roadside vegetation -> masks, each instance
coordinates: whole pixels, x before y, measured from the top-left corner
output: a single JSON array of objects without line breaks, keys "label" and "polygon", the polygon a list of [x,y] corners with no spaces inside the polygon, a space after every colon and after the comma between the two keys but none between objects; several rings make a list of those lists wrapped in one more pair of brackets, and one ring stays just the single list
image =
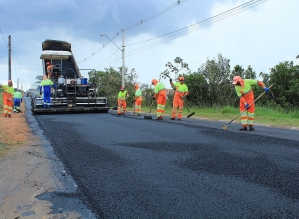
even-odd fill
[{"label": "roadside vegetation", "polygon": [[13,118],[9,119],[3,117],[3,100],[2,95],[4,90],[0,89],[0,156],[2,156],[10,152],[15,148],[22,145],[26,142],[27,135],[25,134],[29,132],[27,124],[23,114],[21,114],[13,115]]},{"label": "roadside vegetation", "polygon": [[[265,124],[284,128],[295,127],[299,128],[299,111],[289,112],[288,113],[282,112],[276,109],[270,109],[266,107],[256,106],[255,119],[255,124]],[[196,107],[188,107],[191,112],[196,112],[191,118],[203,119],[210,120],[219,121],[219,120],[228,122],[235,118],[239,113],[239,109],[228,106],[221,108],[206,108],[200,109]],[[171,115],[172,107],[168,105],[165,109],[165,115]],[[150,107],[144,106],[142,109],[142,113],[149,113]],[[155,115],[156,111],[156,105],[154,105],[151,111],[151,115]],[[183,114],[184,119],[189,119],[185,117],[189,114],[185,108]],[[133,107],[128,107],[128,111],[134,111]],[[239,123],[240,121],[239,117],[233,121]]]},{"label": "roadside vegetation", "polygon": [[[152,77],[159,80],[172,78],[174,81],[179,76],[184,76],[186,85],[188,86],[189,92],[186,101],[189,110],[197,113],[191,118],[203,118],[217,120],[232,120],[239,112],[239,100],[236,94],[232,81],[234,76],[240,76],[246,79],[257,79],[261,81],[268,87],[273,86],[268,93],[264,95],[256,102],[255,123],[267,124],[288,127],[292,126],[299,127],[299,66],[290,61],[281,62],[269,69],[269,73],[263,72],[257,73],[250,65],[244,68],[240,65],[230,66],[230,60],[218,53],[217,57],[207,58],[206,62],[200,65],[197,70],[192,72],[182,58],[176,57],[173,62],[167,62],[165,65],[165,70],[159,73],[153,73]],[[111,107],[117,106],[117,95],[121,86],[122,74],[122,69],[115,70],[111,66],[103,71],[89,72],[89,81],[98,85],[98,96],[107,96]],[[149,84],[140,84],[138,81],[138,74],[134,68],[130,70],[125,68],[125,87],[130,95],[127,99],[127,106],[133,110],[134,94],[134,84],[139,84],[143,94],[143,100],[142,111],[146,113],[149,109],[152,100],[154,87]],[[171,114],[173,91],[168,91],[168,99],[165,114]],[[258,86],[252,86],[256,98],[263,93],[263,89]],[[188,113],[184,107],[184,111],[185,117]],[[155,112],[155,105],[152,110],[153,115]],[[170,85],[165,84],[167,88]],[[239,118],[234,121],[238,122]]]}]

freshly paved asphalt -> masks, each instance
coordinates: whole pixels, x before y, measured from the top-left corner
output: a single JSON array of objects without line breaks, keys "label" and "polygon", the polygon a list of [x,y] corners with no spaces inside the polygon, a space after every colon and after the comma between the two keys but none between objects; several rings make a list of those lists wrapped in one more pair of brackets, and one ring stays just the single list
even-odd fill
[{"label": "freshly paved asphalt", "polygon": [[55,153],[65,166],[67,173],[73,177],[78,186],[77,193],[86,199],[92,211],[100,218],[299,218],[299,131],[262,126],[256,126],[256,131],[238,132],[239,125],[232,123],[225,132],[221,127],[229,122],[214,122],[184,118],[184,121],[170,121],[168,116],[164,121],[145,120],[143,116],[138,117],[133,115],[117,116],[113,111],[106,114],[69,114],[39,115],[35,116],[44,135],[52,145]]}]

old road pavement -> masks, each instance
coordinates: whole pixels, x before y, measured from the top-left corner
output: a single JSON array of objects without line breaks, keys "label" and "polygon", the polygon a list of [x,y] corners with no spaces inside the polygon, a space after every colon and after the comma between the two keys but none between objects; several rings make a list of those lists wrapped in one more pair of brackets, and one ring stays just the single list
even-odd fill
[{"label": "old road pavement", "polygon": [[168,116],[164,121],[145,120],[143,116],[134,116],[129,114],[124,116],[117,116],[115,111],[104,114],[72,114],[40,115],[32,116],[31,127],[36,119],[37,125],[57,156],[64,166],[65,176],[71,177],[76,183],[77,189],[71,193],[80,198],[86,203],[97,218],[299,218],[299,131],[287,129],[262,126],[257,126],[255,131],[240,132],[238,124],[230,124],[227,130],[222,130],[222,126],[228,122],[215,122],[185,118],[181,121],[170,121]]}]

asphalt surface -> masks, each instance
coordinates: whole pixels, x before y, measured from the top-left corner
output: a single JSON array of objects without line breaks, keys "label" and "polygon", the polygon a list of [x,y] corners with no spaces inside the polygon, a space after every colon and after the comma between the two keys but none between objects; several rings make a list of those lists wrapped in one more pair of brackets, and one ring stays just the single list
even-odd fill
[{"label": "asphalt surface", "polygon": [[230,121],[216,122],[185,118],[181,121],[170,121],[168,116],[164,121],[145,120],[143,116],[134,116],[129,114],[124,116],[118,116],[112,111],[108,113],[37,115],[35,116],[44,135],[51,144],[55,153],[65,166],[66,173],[72,176],[78,187],[75,196],[84,199],[92,211],[99,218],[299,218],[299,131],[257,125],[255,131],[238,132],[239,124],[230,124],[225,132],[221,127]]}]

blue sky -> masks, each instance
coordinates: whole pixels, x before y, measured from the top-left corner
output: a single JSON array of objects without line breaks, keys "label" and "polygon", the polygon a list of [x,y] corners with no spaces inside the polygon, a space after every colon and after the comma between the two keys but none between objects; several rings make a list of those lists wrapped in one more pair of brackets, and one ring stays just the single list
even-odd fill
[{"label": "blue sky", "polygon": [[[181,57],[189,66],[192,72],[196,71],[208,59],[215,57],[220,53],[230,60],[231,70],[237,63],[245,68],[250,64],[257,73],[262,72],[268,73],[270,68],[283,61],[293,61],[298,64],[296,57],[299,53],[299,33],[297,29],[299,0],[271,0],[265,1],[261,4],[217,22],[212,22],[194,31],[191,27],[181,36],[169,39],[155,46],[144,47],[140,52],[134,54],[134,50],[149,44],[139,44],[130,47],[131,44],[158,37],[191,25],[235,7],[248,1],[232,0],[181,0],[181,4],[155,18],[133,28],[125,31],[125,65],[129,70],[135,68],[140,83],[150,83],[151,79],[158,78],[160,73],[166,69],[165,64],[169,61],[173,61],[175,57]],[[110,66],[116,69],[122,65],[121,58],[121,51],[111,43],[102,48],[109,40],[99,34],[104,34],[111,38],[119,31],[120,35],[112,40],[121,48],[122,40],[120,29],[125,29],[175,4],[178,0],[134,0],[39,0],[0,0],[0,6],[0,83],[7,83],[8,73],[8,52],[7,43],[9,34],[12,38],[12,78],[16,87],[18,78],[24,89],[28,89],[36,81],[35,77],[43,73],[40,57],[42,42],[47,39],[67,41],[72,44],[72,50],[80,68],[102,70]],[[165,85],[169,86],[169,82],[165,81]]]}]

